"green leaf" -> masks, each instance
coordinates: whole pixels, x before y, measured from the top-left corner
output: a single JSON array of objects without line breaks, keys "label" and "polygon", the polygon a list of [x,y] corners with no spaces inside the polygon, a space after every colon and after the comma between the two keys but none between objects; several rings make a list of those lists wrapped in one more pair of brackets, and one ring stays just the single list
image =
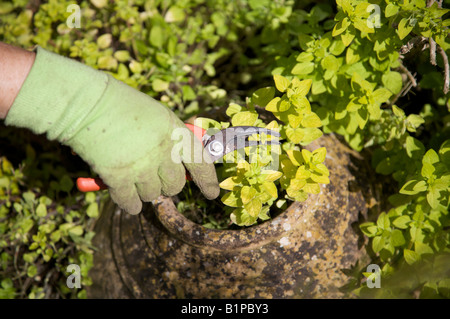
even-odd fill
[{"label": "green leaf", "polygon": [[27,269],[27,276],[31,278],[37,275],[37,267],[34,265],[29,265]]},{"label": "green leaf", "polygon": [[370,237],[374,237],[377,234],[378,228],[373,222],[367,222],[360,225],[361,232],[362,231],[366,236]]},{"label": "green leaf", "polygon": [[299,80],[295,77],[292,81],[291,85],[292,85],[293,89],[294,87],[298,93],[298,95],[302,96],[306,96],[310,90],[312,85],[312,81],[311,79]]},{"label": "green leaf", "polygon": [[97,44],[100,49],[105,49],[109,47],[111,45],[112,41],[112,35],[108,33],[100,35],[97,39]]},{"label": "green leaf", "polygon": [[60,187],[61,191],[68,192],[70,192],[72,189],[74,185],[74,184],[71,178],[67,175],[63,175],[60,181]]},{"label": "green leaf", "polygon": [[169,84],[171,83],[162,80],[160,79],[155,79],[152,83],[152,87],[155,92],[161,92],[166,90],[169,88]]},{"label": "green leaf", "polygon": [[82,226],[80,225],[78,225],[73,227],[68,230],[69,234],[72,234],[77,236],[81,236],[83,234],[84,230]]},{"label": "green leaf", "polygon": [[438,163],[439,161],[439,157],[437,153],[432,149],[431,149],[427,151],[422,160],[423,165],[424,164],[428,164],[433,165]]},{"label": "green leaf", "polygon": [[386,18],[388,18],[397,14],[399,10],[399,8],[396,4],[392,3],[388,3],[385,9],[385,14]]},{"label": "green leaf", "polygon": [[226,111],[226,116],[227,114],[230,118],[231,117],[235,114],[242,111],[245,108],[235,103],[230,103],[229,106]]},{"label": "green leaf", "polygon": [[375,236],[372,241],[372,248],[375,253],[377,253],[381,251],[384,247],[385,243],[383,238],[380,236]]},{"label": "green leaf", "polygon": [[381,104],[387,102],[392,94],[388,89],[382,88],[380,88],[376,90],[371,94],[376,102]]},{"label": "green leaf", "polygon": [[93,202],[89,204],[86,211],[87,215],[92,218],[97,218],[99,215],[99,211],[97,202]]},{"label": "green leaf", "polygon": [[411,265],[420,260],[420,255],[414,251],[408,249],[404,249],[403,253],[404,255],[405,261],[410,265]]},{"label": "green leaf", "polygon": [[316,128],[305,128],[303,129],[304,133],[304,136],[301,142],[300,141],[301,145],[306,145],[319,138],[323,135],[323,133],[320,129]]},{"label": "green leaf", "polygon": [[36,215],[40,217],[45,217],[47,214],[47,209],[45,204],[41,203],[36,207]]},{"label": "green leaf", "polygon": [[258,114],[255,112],[247,111],[243,111],[245,112],[240,112],[236,114],[232,117],[232,121],[231,121],[233,126],[254,126],[255,124],[258,119]]},{"label": "green leaf", "polygon": [[149,39],[151,45],[157,48],[161,48],[163,46],[164,42],[164,35],[165,33],[161,26],[157,25],[156,25],[152,27],[150,32]]},{"label": "green leaf", "polygon": [[292,128],[288,127],[286,130],[286,135],[289,140],[293,143],[298,144],[303,140],[304,136],[304,130],[301,128]]},{"label": "green leaf", "polygon": [[278,104],[281,99],[280,97],[276,97],[270,101],[266,106],[266,110],[272,112],[278,112]]},{"label": "green leaf", "polygon": [[219,184],[220,188],[231,191],[233,190],[235,186],[239,185],[241,182],[241,178],[240,178],[236,176],[231,176],[233,177],[229,177],[223,181]]},{"label": "green leaf", "polygon": [[408,228],[408,225],[411,220],[411,218],[407,215],[397,217],[393,222],[393,225],[398,228],[400,229],[404,229]]},{"label": "green leaf", "polygon": [[301,120],[301,125],[306,128],[314,128],[321,127],[322,125],[321,119],[319,118],[317,114],[312,112],[313,113],[305,114],[303,117],[302,122]]},{"label": "green leaf", "polygon": [[267,193],[273,198],[278,198],[278,194],[276,186],[273,182],[269,181],[267,181],[263,183],[262,186]]},{"label": "green leaf", "polygon": [[317,149],[312,152],[312,163],[317,164],[324,162],[326,157],[326,148],[324,147],[322,147]]},{"label": "green leaf", "polygon": [[382,229],[386,230],[390,227],[390,223],[389,216],[384,212],[380,214],[377,220],[377,226]]},{"label": "green leaf", "polygon": [[254,217],[258,217],[259,214],[262,208],[262,204],[259,198],[253,198],[252,200],[245,204],[244,205],[245,210],[247,211],[250,216]]},{"label": "green leaf", "polygon": [[274,97],[275,93],[275,89],[272,87],[265,87],[267,88],[263,88],[259,89],[253,93],[251,100],[254,105],[257,105],[261,107],[265,107]]},{"label": "green leaf", "polygon": [[439,189],[434,188],[436,187],[431,186],[427,193],[427,201],[430,206],[434,209],[438,208],[439,202],[440,193]]},{"label": "green leaf", "polygon": [[270,170],[263,170],[261,173],[264,178],[265,181],[272,182],[278,179],[282,176],[282,172],[278,171]]},{"label": "green leaf", "polygon": [[382,82],[385,87],[393,94],[398,94],[401,90],[403,85],[402,81],[402,77],[400,73],[393,71],[389,71],[391,72],[385,73],[383,74],[382,78]]},{"label": "green leaf", "polygon": [[292,68],[291,73],[294,75],[306,75],[312,73],[314,70],[315,66],[314,62],[300,62],[302,63],[298,63]]},{"label": "green leaf", "polygon": [[391,243],[394,247],[398,247],[403,246],[406,242],[405,238],[401,230],[396,229],[392,231],[391,236]]},{"label": "green leaf", "polygon": [[417,139],[413,137],[408,135],[406,139],[406,151],[409,157],[412,158],[422,158],[422,157],[425,152],[425,148],[423,144]]},{"label": "green leaf", "polygon": [[416,241],[414,244],[415,248],[415,252],[420,256],[427,254],[433,254],[433,250],[430,246],[419,241]]},{"label": "green leaf", "polygon": [[336,57],[332,55],[328,55],[328,56],[321,60],[321,65],[324,70],[338,71],[340,65],[337,58]]},{"label": "green leaf", "polygon": [[226,205],[232,207],[238,207],[242,206],[242,202],[239,195],[238,197],[236,192],[227,192],[221,199],[221,201]]},{"label": "green leaf", "polygon": [[241,199],[244,205],[253,200],[257,193],[256,189],[253,188],[249,186],[243,186],[241,190]]},{"label": "green leaf", "polygon": [[288,87],[289,87],[290,83],[290,82],[288,79],[281,75],[275,75],[273,76],[275,84],[275,85],[278,91],[283,92],[285,92]]},{"label": "green leaf", "polygon": [[427,190],[427,185],[425,181],[423,180],[416,180],[412,179],[414,180],[407,181],[400,190],[399,192],[402,194],[410,195],[414,195]]},{"label": "green leaf", "polygon": [[425,122],[423,118],[419,115],[414,114],[410,114],[406,119],[407,129],[410,132],[415,132],[418,127]]},{"label": "green leaf", "polygon": [[[300,151],[296,150],[287,150],[286,152],[290,160],[293,165],[298,166],[302,165],[304,163],[304,159],[302,154]],[[298,169],[294,167],[294,174],[297,170]],[[309,156],[308,160],[310,158]]]},{"label": "green leaf", "polygon": [[184,9],[181,8],[177,6],[171,6],[167,12],[164,18],[166,22],[170,23],[175,22],[180,22],[184,21],[185,17],[185,14]]},{"label": "green leaf", "polygon": [[342,20],[337,22],[332,31],[332,35],[333,37],[343,33],[343,32],[347,30],[347,28],[351,23],[347,17],[346,17]]},{"label": "green leaf", "polygon": [[406,18],[402,18],[398,26],[397,33],[400,39],[401,40],[402,40],[412,31],[413,27],[413,26],[410,25],[409,21],[410,20]]},{"label": "green leaf", "polygon": [[421,171],[421,175],[424,177],[429,178],[427,179],[431,178],[435,170],[435,167],[432,165],[428,163],[423,163]]}]

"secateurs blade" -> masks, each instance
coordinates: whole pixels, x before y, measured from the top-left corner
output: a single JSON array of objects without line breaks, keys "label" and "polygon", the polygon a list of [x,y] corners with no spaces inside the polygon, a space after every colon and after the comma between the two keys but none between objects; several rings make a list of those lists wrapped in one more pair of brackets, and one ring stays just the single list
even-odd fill
[{"label": "secateurs blade", "polygon": [[[236,150],[251,146],[268,145],[279,145],[280,133],[269,129],[252,126],[240,126],[223,129],[211,135],[209,135],[205,129],[191,124],[185,124],[189,130],[191,130],[197,138],[201,141],[204,148],[208,153],[213,162],[217,161],[227,154]],[[77,186],[79,190],[84,192],[95,191],[108,188],[107,187],[100,178],[77,178]],[[248,138],[256,138],[257,135],[269,137],[271,138],[264,141],[261,139],[256,140]],[[188,174],[186,179],[189,179]]]}]

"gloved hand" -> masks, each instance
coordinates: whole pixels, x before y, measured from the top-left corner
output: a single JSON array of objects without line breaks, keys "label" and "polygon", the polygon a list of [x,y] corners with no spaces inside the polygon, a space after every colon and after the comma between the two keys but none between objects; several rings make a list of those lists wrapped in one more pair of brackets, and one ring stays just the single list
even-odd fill
[{"label": "gloved hand", "polygon": [[[213,199],[219,195],[219,188],[214,165],[208,161],[200,163],[174,162],[172,158],[172,149],[175,142],[171,138],[172,131],[185,125],[173,112],[150,97],[130,87],[107,74],[38,47],[35,62],[5,120],[6,124],[30,129],[37,134],[46,133],[49,140],[57,140],[70,147],[87,162],[109,188],[111,197],[120,207],[132,214],[138,214],[142,208],[142,201],[150,201],[155,199],[161,194],[171,197],[181,191],[185,183],[185,167],[206,198]],[[200,143],[193,136],[191,142]]]}]

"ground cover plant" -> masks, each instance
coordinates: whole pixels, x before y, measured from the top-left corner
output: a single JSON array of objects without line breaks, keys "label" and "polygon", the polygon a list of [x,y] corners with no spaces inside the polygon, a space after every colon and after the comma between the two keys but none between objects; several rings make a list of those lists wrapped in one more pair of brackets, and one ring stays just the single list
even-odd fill
[{"label": "ground cover plant", "polygon": [[[420,276],[399,279],[400,285],[387,286],[383,289],[368,289],[367,284],[376,274],[366,272],[367,264],[362,263],[349,270],[349,284],[346,288],[350,296],[388,297],[449,297],[449,269],[444,266],[449,252],[450,133],[449,74],[449,1],[417,0],[390,1],[386,0],[361,1],[353,0],[321,1],[272,1],[144,0],[38,1],[15,0],[0,2],[0,40],[26,48],[38,45],[101,70],[158,99],[184,120],[213,109],[224,110],[227,118],[201,122],[206,127],[253,125],[279,130],[283,138],[281,148],[272,150],[280,153],[280,167],[261,173],[270,160],[262,158],[251,163],[248,157],[217,167],[223,193],[215,205],[222,208],[222,221],[206,214],[211,203],[197,199],[193,185],[186,185],[184,200],[177,203],[179,210],[188,212],[191,206],[202,210],[200,222],[209,227],[245,227],[267,220],[293,200],[303,200],[332,178],[323,163],[327,151],[321,147],[310,154],[302,147],[324,134],[334,132],[371,162],[375,176],[391,185],[380,190],[368,220],[361,221],[360,228],[366,238],[370,263],[379,265],[382,282],[395,281],[402,269]],[[67,289],[64,268],[69,262],[83,265],[83,285],[89,285],[88,270],[92,263],[92,227],[106,192],[81,194],[73,188],[73,179],[88,168],[65,149],[22,131],[2,127],[1,137],[0,212],[0,298],[84,297],[86,292]],[[433,276],[423,276],[424,270],[431,267]]]}]

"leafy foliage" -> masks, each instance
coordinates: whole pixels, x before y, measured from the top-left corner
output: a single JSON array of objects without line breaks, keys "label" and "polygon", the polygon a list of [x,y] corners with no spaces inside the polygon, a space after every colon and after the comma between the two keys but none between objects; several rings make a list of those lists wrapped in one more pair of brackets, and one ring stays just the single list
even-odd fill
[{"label": "leafy foliage", "polygon": [[[326,148],[320,148],[311,152],[299,146],[308,144],[322,135],[320,118],[313,112],[306,96],[310,89],[311,81],[307,80],[301,81],[294,77],[290,80],[280,75],[275,75],[274,80],[276,89],[283,95],[275,97],[276,90],[272,87],[259,88],[247,102],[246,107],[231,103],[226,112],[231,119],[231,126],[257,126],[280,132],[283,142],[282,146],[266,144],[272,137],[261,134],[255,137],[262,145],[246,147],[244,155],[236,151],[225,156],[224,161],[225,168],[219,177],[221,189],[230,191],[225,193],[221,199],[224,204],[235,208],[231,213],[231,221],[240,226],[249,226],[255,224],[258,219],[262,221],[270,218],[269,212],[272,205],[279,207],[285,207],[286,200],[297,201],[304,201],[308,198],[308,194],[318,194],[320,190],[319,183],[325,184],[329,183],[329,171],[323,163],[326,155]],[[219,122],[199,118],[197,123],[206,129],[211,127],[220,128],[230,126],[229,122]],[[260,118],[256,108],[264,108],[271,113],[275,119],[266,125]],[[279,189],[286,192],[285,196],[279,196]]]},{"label": "leafy foliage", "polygon": [[[93,249],[91,241],[94,235],[93,224],[99,212],[99,202],[101,194],[88,193],[81,195],[74,190],[74,185],[68,171],[48,152],[37,155],[31,144],[26,144],[27,158],[19,167],[15,167],[4,157],[0,157],[0,256],[1,260],[0,275],[0,298],[40,298],[71,297],[86,298],[86,292],[84,288],[92,283],[88,273],[93,263],[92,255]],[[71,290],[66,285],[66,280],[69,275],[65,268],[72,263],[80,265],[82,290]]]}]

